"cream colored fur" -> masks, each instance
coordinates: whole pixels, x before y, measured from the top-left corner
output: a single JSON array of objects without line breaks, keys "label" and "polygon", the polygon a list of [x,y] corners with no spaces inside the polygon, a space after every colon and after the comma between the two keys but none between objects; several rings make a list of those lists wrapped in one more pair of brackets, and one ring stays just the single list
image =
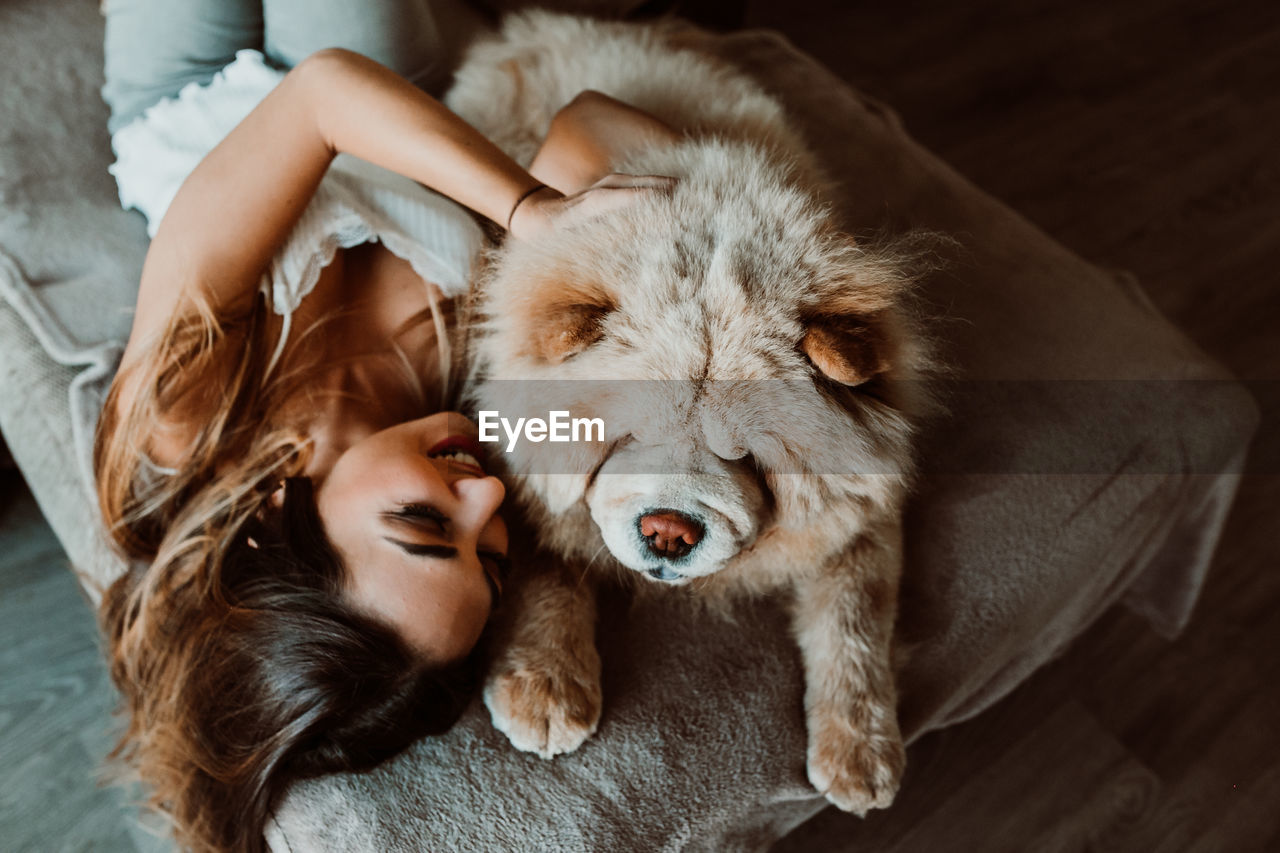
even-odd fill
[{"label": "cream colored fur", "polygon": [[[901,511],[910,475],[911,417],[924,400],[918,386],[927,358],[900,304],[907,280],[893,257],[864,248],[840,232],[823,200],[820,172],[777,103],[745,76],[689,49],[676,27],[609,24],[542,13],[508,18],[500,38],[472,49],[447,103],[525,164],[532,158],[555,112],[584,90],[597,90],[655,114],[685,134],[680,144],[646,149],[615,165],[618,172],[675,176],[675,189],[530,244],[507,242],[489,258],[481,285],[474,396],[476,407],[523,415],[559,409],[606,422],[606,443],[521,444],[504,457],[517,499],[537,533],[538,557],[516,583],[485,696],[495,724],[520,748],[548,757],[575,749],[595,731],[601,714],[600,663],[594,644],[594,578],[605,576],[719,602],[737,595],[789,594],[805,670],[809,779],[833,804],[858,813],[892,802],[903,767],[890,648],[901,562]],[[690,555],[657,569],[635,519],[656,505],[700,518],[707,533]],[[670,575],[668,584],[649,581],[649,570]]]}]

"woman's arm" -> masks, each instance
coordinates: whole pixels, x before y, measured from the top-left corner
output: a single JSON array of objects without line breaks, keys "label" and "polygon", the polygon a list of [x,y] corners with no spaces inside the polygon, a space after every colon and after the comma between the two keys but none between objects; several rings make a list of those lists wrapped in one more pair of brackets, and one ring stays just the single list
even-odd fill
[{"label": "woman's arm", "polygon": [[[334,49],[320,52],[301,63],[192,170],[166,211],[144,262],[134,322],[113,390],[113,417],[103,421],[139,438],[155,463],[172,468],[181,464],[212,407],[223,405],[224,371],[233,370],[244,336],[232,333],[197,376],[186,372],[181,388],[161,412],[150,406],[134,411],[141,391],[158,377],[157,343],[177,318],[202,310],[224,320],[248,314],[254,307],[261,275],[298,221],[336,154],[345,152],[406,175],[505,225],[516,201],[538,182],[455,114],[386,68],[353,52]],[[546,189],[521,204],[519,227],[542,226],[561,194]]]},{"label": "woman's arm", "polygon": [[485,138],[435,100],[384,67],[357,54],[337,49],[320,52],[301,63],[200,163],[183,184],[159,226],[143,267],[137,311],[123,364],[126,368],[177,312],[190,308],[189,300],[196,296],[220,316],[233,315],[251,310],[261,274],[297,222],[336,154],[345,152],[413,178],[503,225],[517,200],[538,182]]},{"label": "woman's arm", "polygon": [[599,92],[588,90],[579,94],[553,117],[548,133],[529,170],[537,179],[568,196],[586,189],[616,171],[617,167],[630,153],[641,148],[678,142],[681,138],[678,132],[653,115]]},{"label": "woman's arm", "polygon": [[[201,307],[222,318],[246,314],[253,308],[261,275],[300,218],[336,153],[347,153],[408,176],[505,225],[519,200],[511,228],[517,236],[535,235],[561,214],[593,215],[626,203],[636,193],[663,186],[663,179],[613,177],[566,200],[553,186],[521,200],[538,181],[447,108],[381,65],[350,51],[334,49],[317,53],[295,67],[269,95],[202,160],[183,183],[160,224],[144,264],[134,322],[117,379],[115,414],[127,417],[149,371],[137,369],[173,319]],[[182,399],[182,414],[146,425],[149,449],[161,465],[177,464],[189,442],[191,424],[220,399],[214,377],[189,377],[188,387],[199,395]],[[582,155],[593,165],[602,162],[581,139],[596,132],[607,135],[603,111],[584,112],[587,97],[557,120],[549,141],[563,163]],[[577,140],[559,147],[555,139]]]}]

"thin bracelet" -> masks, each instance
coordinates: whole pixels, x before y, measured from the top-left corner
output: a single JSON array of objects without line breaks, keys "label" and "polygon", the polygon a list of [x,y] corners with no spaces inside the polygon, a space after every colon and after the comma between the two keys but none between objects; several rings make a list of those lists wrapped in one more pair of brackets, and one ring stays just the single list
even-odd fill
[{"label": "thin bracelet", "polygon": [[507,227],[507,231],[510,232],[513,219],[516,211],[522,203],[535,193],[547,187],[547,185],[540,183],[526,191],[518,198],[511,210],[508,217]]}]

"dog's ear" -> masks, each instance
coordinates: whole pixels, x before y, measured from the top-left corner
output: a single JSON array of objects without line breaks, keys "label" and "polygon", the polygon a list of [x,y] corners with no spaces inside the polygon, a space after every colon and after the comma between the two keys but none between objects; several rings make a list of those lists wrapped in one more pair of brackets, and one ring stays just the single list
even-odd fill
[{"label": "dog's ear", "polygon": [[856,314],[824,314],[811,315],[806,321],[806,331],[800,343],[800,349],[817,369],[832,380],[850,386],[860,385],[889,369],[886,341],[879,324],[874,316],[863,316]]},{"label": "dog's ear", "polygon": [[551,364],[558,364],[588,348],[603,336],[603,322],[612,309],[611,305],[595,303],[580,303],[573,302],[566,304],[543,304],[533,324],[530,345],[534,355]]}]

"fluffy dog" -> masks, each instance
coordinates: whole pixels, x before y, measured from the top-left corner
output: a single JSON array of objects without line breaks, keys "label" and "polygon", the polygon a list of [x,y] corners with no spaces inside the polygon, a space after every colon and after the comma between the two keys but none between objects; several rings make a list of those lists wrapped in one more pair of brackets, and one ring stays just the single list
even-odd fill
[{"label": "fluffy dog", "polygon": [[494,722],[517,747],[548,757],[573,750],[595,731],[601,712],[600,663],[594,640],[594,575],[619,575],[713,599],[789,590],[805,669],[809,780],[835,805],[859,813],[891,803],[904,765],[890,652],[901,563],[901,511],[909,480],[912,419],[926,356],[902,306],[907,280],[896,257],[860,246],[839,230],[824,200],[820,172],[778,104],[746,76],[690,48],[675,25],[637,26],[534,13],[508,19],[500,37],[472,49],[448,98],[449,105],[527,165],[557,111],[584,90],[596,90],[650,112],[682,132],[682,142],[638,150],[614,166],[619,173],[675,176],[674,189],[531,243],[507,242],[490,256],[480,286],[473,405],[515,417],[561,410],[604,421],[604,441],[518,444],[503,455],[519,503],[539,537],[536,564],[524,571],[484,695]]}]

